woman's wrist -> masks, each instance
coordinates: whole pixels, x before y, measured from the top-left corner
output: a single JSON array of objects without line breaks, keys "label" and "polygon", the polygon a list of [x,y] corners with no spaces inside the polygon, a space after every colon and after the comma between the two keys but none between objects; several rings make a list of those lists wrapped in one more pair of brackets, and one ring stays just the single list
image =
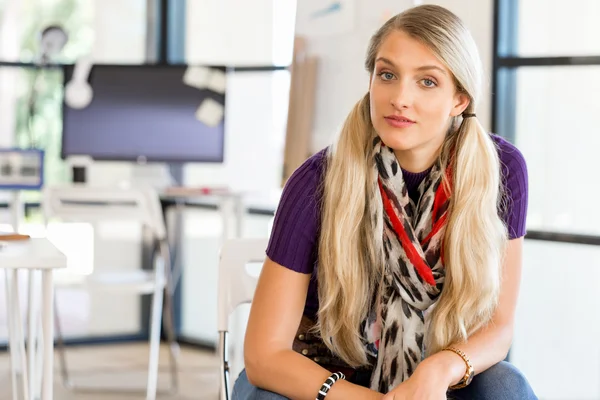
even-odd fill
[{"label": "woman's wrist", "polygon": [[464,377],[466,369],[465,363],[461,357],[449,351],[441,351],[422,361],[418,366],[415,372],[424,373],[430,379],[434,379],[439,382],[443,382],[449,387],[456,384]]}]

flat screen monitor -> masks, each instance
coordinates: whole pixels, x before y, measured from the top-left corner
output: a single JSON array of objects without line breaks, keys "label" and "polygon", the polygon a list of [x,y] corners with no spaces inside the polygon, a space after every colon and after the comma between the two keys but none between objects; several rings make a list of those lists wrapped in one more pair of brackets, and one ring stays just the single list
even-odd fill
[{"label": "flat screen monitor", "polygon": [[[88,78],[93,94],[91,103],[83,108],[71,108],[67,101],[63,101],[62,159],[71,156],[87,156],[96,160],[160,162],[181,163],[190,162],[221,163],[224,156],[224,119],[225,95],[224,90],[214,90],[198,85],[192,86],[184,77],[189,67],[178,66],[133,65],[129,66],[104,65],[93,65]],[[68,83],[73,76],[74,66],[64,66],[64,84]],[[215,119],[214,114],[220,111],[222,118]]]}]

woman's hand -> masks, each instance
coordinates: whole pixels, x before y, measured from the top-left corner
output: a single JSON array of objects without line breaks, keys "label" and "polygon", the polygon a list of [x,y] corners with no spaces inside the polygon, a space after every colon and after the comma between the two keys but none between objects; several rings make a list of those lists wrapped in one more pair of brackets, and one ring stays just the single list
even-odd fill
[{"label": "woman's hand", "polygon": [[446,400],[449,383],[450,378],[446,372],[434,363],[428,362],[425,359],[417,368],[411,377],[399,385],[391,391],[384,395],[383,400]]}]

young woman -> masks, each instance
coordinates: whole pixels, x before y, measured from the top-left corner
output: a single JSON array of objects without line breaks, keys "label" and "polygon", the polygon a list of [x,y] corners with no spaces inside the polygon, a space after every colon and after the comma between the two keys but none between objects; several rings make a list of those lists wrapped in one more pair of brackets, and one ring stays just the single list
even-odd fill
[{"label": "young woman", "polygon": [[482,67],[474,41],[460,19],[440,6],[426,5],[410,9],[388,20],[371,39],[365,65],[370,77],[369,91],[350,113],[335,144],[311,157],[295,172],[286,185],[277,213],[267,255],[252,306],[245,344],[245,370],[236,381],[233,399],[340,399],[429,400],[454,399],[519,400],[537,399],[524,376],[504,360],[511,344],[520,275],[527,200],[527,170],[522,154],[510,143],[483,130],[474,111],[481,91]]}]

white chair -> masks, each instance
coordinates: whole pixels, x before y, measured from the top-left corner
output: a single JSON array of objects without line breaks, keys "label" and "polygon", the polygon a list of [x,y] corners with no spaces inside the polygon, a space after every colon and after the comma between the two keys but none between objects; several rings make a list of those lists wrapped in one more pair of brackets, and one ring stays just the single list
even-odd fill
[{"label": "white chair", "polygon": [[[177,391],[177,362],[178,346],[174,332],[172,302],[173,287],[169,248],[167,240],[165,223],[158,194],[151,188],[92,187],[73,185],[45,187],[43,194],[43,212],[46,226],[52,218],[58,218],[63,221],[76,221],[95,222],[111,220],[115,221],[135,221],[149,228],[157,246],[152,270],[121,271],[92,273],[83,280],[83,288],[125,291],[142,295],[152,295],[152,301],[149,334],[150,346],[147,385],[145,389],[147,400],[156,399],[161,327],[162,320],[170,349],[170,376],[171,382],[168,392]],[[63,383],[72,390],[121,392],[127,390],[115,388],[94,388],[77,386],[70,380],[66,364],[65,353],[58,315],[58,309],[55,309],[57,338],[57,347]],[[57,282],[56,287],[60,288],[62,282]],[[67,286],[73,286],[68,281]]]},{"label": "white chair", "polygon": [[230,399],[229,374],[230,367],[227,344],[227,338],[229,331],[229,316],[239,305],[252,302],[257,282],[257,278],[248,274],[246,267],[247,263],[263,262],[266,257],[265,253],[268,243],[268,239],[232,239],[225,242],[221,248],[218,275],[218,322],[219,340],[218,349],[220,356],[220,381],[219,400],[226,400]]}]

